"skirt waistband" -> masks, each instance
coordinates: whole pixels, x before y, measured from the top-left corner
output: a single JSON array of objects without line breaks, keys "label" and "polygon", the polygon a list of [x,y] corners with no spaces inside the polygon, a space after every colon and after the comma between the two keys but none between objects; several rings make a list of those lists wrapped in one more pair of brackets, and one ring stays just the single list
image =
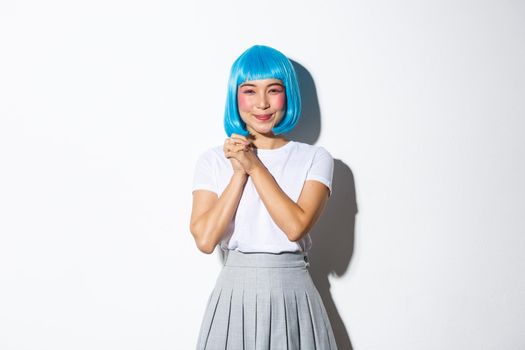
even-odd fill
[{"label": "skirt waistband", "polygon": [[234,250],[228,250],[226,253],[226,257],[224,266],[237,267],[266,267],[273,268],[302,267],[309,267],[309,261],[307,253],[303,252],[286,252],[275,254],[277,253],[246,253]]}]

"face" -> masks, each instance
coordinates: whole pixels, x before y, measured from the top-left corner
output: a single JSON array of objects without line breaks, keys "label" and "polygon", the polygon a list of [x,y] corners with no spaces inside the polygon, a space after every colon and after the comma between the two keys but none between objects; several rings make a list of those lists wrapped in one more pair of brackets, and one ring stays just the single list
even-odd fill
[{"label": "face", "polygon": [[238,108],[241,119],[246,123],[247,130],[252,134],[256,134],[271,135],[273,127],[281,121],[286,111],[286,97],[285,88],[281,80],[277,79],[263,79],[261,80],[255,80],[247,81],[239,85],[237,93]]}]

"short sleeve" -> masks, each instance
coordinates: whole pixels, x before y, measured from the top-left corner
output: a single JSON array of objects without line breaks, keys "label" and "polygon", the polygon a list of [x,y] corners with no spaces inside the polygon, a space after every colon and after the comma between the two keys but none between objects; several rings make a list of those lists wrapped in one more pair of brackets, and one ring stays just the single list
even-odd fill
[{"label": "short sleeve", "polygon": [[324,184],[328,187],[329,191],[329,197],[332,193],[332,183],[334,167],[334,161],[331,155],[326,149],[319,146],[313,158],[312,163],[307,173],[306,180],[316,180]]},{"label": "short sleeve", "polygon": [[192,186],[192,192],[199,189],[203,189],[218,193],[213,166],[212,152],[208,151],[201,154],[197,160],[195,167],[194,176]]}]

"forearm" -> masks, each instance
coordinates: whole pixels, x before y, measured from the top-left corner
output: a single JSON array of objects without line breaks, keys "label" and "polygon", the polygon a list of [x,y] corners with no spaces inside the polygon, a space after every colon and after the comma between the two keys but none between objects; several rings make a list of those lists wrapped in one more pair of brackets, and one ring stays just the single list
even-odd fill
[{"label": "forearm", "polygon": [[260,165],[250,172],[250,176],[259,196],[264,204],[273,220],[277,225],[287,236],[290,241],[296,241],[302,237],[305,226],[302,219],[303,211],[280,187],[269,171],[264,165]]},{"label": "forearm", "polygon": [[217,203],[207,212],[198,219],[195,225],[198,238],[198,243],[202,250],[209,253],[213,252],[216,245],[222,238],[226,230],[230,224],[237,210],[247,179],[247,175],[235,173],[226,187],[218,199]]}]

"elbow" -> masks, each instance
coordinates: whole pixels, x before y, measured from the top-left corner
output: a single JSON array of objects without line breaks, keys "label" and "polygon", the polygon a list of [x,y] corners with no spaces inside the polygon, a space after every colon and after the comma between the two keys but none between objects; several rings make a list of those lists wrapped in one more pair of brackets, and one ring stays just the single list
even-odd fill
[{"label": "elbow", "polygon": [[195,242],[197,247],[202,253],[209,254],[213,253],[215,249],[216,244],[212,243],[208,239],[202,238],[197,237],[194,235]]},{"label": "elbow", "polygon": [[213,253],[215,249],[216,244],[210,244],[209,242],[202,240],[196,240],[196,243],[197,247],[202,253],[209,254]]},{"label": "elbow", "polygon": [[301,225],[298,225],[294,228],[289,230],[287,234],[288,240],[292,242],[296,242],[302,239],[307,232],[307,230],[305,226]]},{"label": "elbow", "polygon": [[205,239],[203,234],[198,234],[199,230],[194,226],[196,225],[190,225],[190,231],[192,234],[194,238],[197,248],[202,252],[206,254],[212,254],[215,249],[215,244],[214,244],[207,239]]},{"label": "elbow", "polygon": [[302,234],[289,234],[288,236],[288,240],[292,242],[297,242],[302,239],[304,235]]}]

